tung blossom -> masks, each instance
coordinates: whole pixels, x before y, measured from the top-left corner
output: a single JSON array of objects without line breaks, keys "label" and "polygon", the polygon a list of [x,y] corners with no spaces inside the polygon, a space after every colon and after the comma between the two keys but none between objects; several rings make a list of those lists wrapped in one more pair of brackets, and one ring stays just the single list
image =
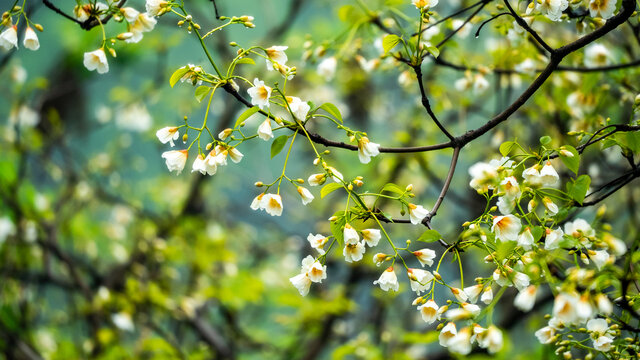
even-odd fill
[{"label": "tung blossom", "polygon": [[260,138],[266,141],[267,141],[274,137],[272,130],[271,123],[271,119],[267,118],[261,124],[258,128],[257,133]]},{"label": "tung blossom", "polygon": [[103,74],[109,71],[109,66],[107,60],[106,55],[103,48],[99,48],[99,49],[89,52],[84,53],[84,59],[83,63],[86,68],[90,71],[96,70],[99,74]]},{"label": "tung blossom", "polygon": [[376,246],[381,238],[381,234],[380,230],[376,229],[366,229],[361,231],[363,238],[363,239],[368,246],[372,247]]},{"label": "tung blossom", "polygon": [[36,32],[29,26],[28,25],[25,31],[23,42],[23,45],[28,49],[35,51],[39,49],[40,45]]},{"label": "tung blossom", "polygon": [[428,324],[433,324],[436,320],[440,320],[440,315],[439,308],[435,301],[430,299],[426,303],[422,305],[417,308],[421,315],[423,320]]},{"label": "tung blossom", "polygon": [[436,256],[436,254],[434,250],[428,249],[424,248],[426,249],[421,249],[413,252],[413,254],[424,268],[425,265],[430,266],[432,265]]},{"label": "tung blossom", "polygon": [[169,171],[176,171],[178,175],[181,173],[185,166],[188,155],[188,150],[173,150],[171,151],[167,151],[162,154],[162,158],[165,158],[166,165]]},{"label": "tung blossom", "polygon": [[298,186],[297,189],[298,193],[300,194],[303,205],[306,205],[311,202],[314,198],[314,197],[309,190],[303,187]]},{"label": "tung blossom", "polygon": [[288,48],[288,46],[272,46],[266,49],[266,54],[268,58],[266,61],[266,66],[269,71],[274,70],[273,62],[274,62],[280,65],[285,65],[288,59],[288,58],[285,52]]},{"label": "tung blossom", "polygon": [[538,0],[536,5],[536,9],[553,21],[559,21],[561,17],[563,11],[567,9],[568,5],[569,5],[568,0]]},{"label": "tung blossom", "polygon": [[314,235],[310,233],[307,237],[307,241],[309,242],[311,247],[317,250],[320,254],[324,254],[323,246],[327,243],[328,239],[328,238],[323,235],[319,234]]},{"label": "tung blossom", "polygon": [[428,9],[433,7],[437,5],[439,1],[440,0],[412,0],[413,5],[418,9]]},{"label": "tung blossom", "polygon": [[178,139],[179,135],[178,128],[176,127],[166,127],[159,129],[156,133],[156,135],[159,140],[162,144],[166,144],[168,141],[173,148],[174,144],[175,146],[174,141]]},{"label": "tung blossom", "polygon": [[251,98],[251,104],[256,105],[261,109],[265,107],[269,107],[270,103],[269,102],[269,97],[270,99],[272,89],[264,84],[264,81],[262,81],[255,77],[253,84],[254,86],[248,89],[247,91]]},{"label": "tung blossom", "polygon": [[519,218],[513,215],[507,215],[505,216],[500,216],[494,217],[493,221],[493,225],[491,231],[495,233],[497,239],[504,241],[516,241],[518,237],[521,227],[521,222]]},{"label": "tung blossom", "polygon": [[617,0],[590,0],[589,6],[590,16],[592,17],[596,17],[598,16],[604,19],[608,19],[613,16],[614,10],[615,12]]},{"label": "tung blossom", "polygon": [[375,156],[379,155],[379,149],[380,145],[376,143],[370,142],[367,137],[363,137],[358,140],[358,153],[359,159],[361,163],[366,164],[370,162],[371,157],[375,157]]},{"label": "tung blossom", "polygon": [[385,291],[392,290],[397,292],[399,288],[399,284],[397,278],[397,277],[394,271],[393,266],[390,266],[382,273],[379,279],[373,282],[374,285],[379,285],[382,290]]},{"label": "tung blossom", "polygon": [[335,75],[337,64],[337,59],[334,57],[330,57],[321,61],[318,65],[317,69],[317,73],[321,76],[327,81],[330,81]]},{"label": "tung blossom", "polygon": [[365,252],[365,247],[364,242],[357,242],[354,244],[350,244],[346,243],[343,250],[343,254],[346,262],[356,262],[362,259]]},{"label": "tung blossom", "polygon": [[420,269],[416,269],[408,268],[408,276],[410,280],[411,289],[419,295],[423,292],[428,291],[431,287],[431,283],[434,278],[433,274],[428,271]]},{"label": "tung blossom", "polygon": [[422,205],[417,205],[410,203],[409,202],[408,206],[410,218],[411,223],[415,225],[421,223],[425,217],[429,214],[429,211],[425,209]]}]

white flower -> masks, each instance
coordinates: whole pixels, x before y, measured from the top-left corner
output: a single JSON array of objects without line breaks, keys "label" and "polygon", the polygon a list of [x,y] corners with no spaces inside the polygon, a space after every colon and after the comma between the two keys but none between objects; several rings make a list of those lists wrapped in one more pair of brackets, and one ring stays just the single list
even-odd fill
[{"label": "white flower", "polygon": [[550,161],[547,161],[540,172],[541,182],[543,186],[552,186],[556,184],[559,180],[559,176],[553,167]]},{"label": "white flower", "polygon": [[604,319],[592,319],[587,322],[587,330],[591,333],[590,336],[593,341],[594,348],[599,351],[606,352],[611,351],[611,345],[613,341],[613,336],[610,332],[609,327],[607,323]]},{"label": "white flower", "polygon": [[519,272],[515,272],[513,278],[513,283],[518,290],[520,291],[529,286],[530,282],[530,280],[529,276],[523,273]]},{"label": "white flower", "polygon": [[595,314],[596,309],[592,305],[590,300],[589,295],[585,294],[580,297],[578,301],[575,305],[575,315],[576,317],[573,322],[576,323],[583,323],[592,318]]},{"label": "white flower", "polygon": [[323,184],[326,180],[326,174],[322,173],[318,173],[320,174],[313,174],[309,176],[308,180],[307,180],[310,186],[318,186]]},{"label": "white flower", "polygon": [[317,68],[317,72],[320,76],[324,77],[326,81],[330,81],[335,75],[337,64],[337,59],[334,57],[330,57],[325,59],[319,63]]},{"label": "white flower", "polygon": [[300,98],[291,96],[286,96],[286,99],[291,110],[296,118],[303,121],[305,120],[310,108],[309,104],[307,102],[303,102]]},{"label": "white flower", "polygon": [[535,75],[536,71],[536,65],[535,63],[532,59],[528,58],[523,61],[523,62],[518,64],[514,66],[514,69],[519,72],[531,75]]},{"label": "white flower", "polygon": [[383,253],[376,253],[373,257],[373,261],[375,265],[379,267],[383,263],[388,259],[388,255]]},{"label": "white flower", "polygon": [[[498,285],[502,287],[507,286],[511,286],[511,284],[508,277],[498,268],[493,272],[493,279]],[[507,272],[511,269],[506,269]]]},{"label": "white flower", "polygon": [[274,137],[272,130],[271,124],[271,120],[270,118],[266,118],[264,122],[262,122],[260,126],[258,128],[257,133],[260,138],[266,141],[267,141]]},{"label": "white flower", "polygon": [[539,342],[542,344],[549,344],[553,342],[556,330],[554,327],[549,326],[545,326],[535,332],[535,336],[537,337]]},{"label": "white flower", "polygon": [[327,169],[328,170],[333,181],[337,183],[341,183],[342,182],[344,178],[342,174],[334,168],[329,166]]},{"label": "white flower", "polygon": [[23,42],[24,46],[29,49],[34,51],[38,50],[40,46],[39,41],[37,35],[33,29],[29,26],[27,26],[24,37]]},{"label": "white flower", "polygon": [[555,297],[553,309],[553,314],[555,318],[564,323],[576,323],[578,319],[577,306],[579,299],[577,295],[573,293],[560,293]]},{"label": "white flower", "polygon": [[455,336],[448,340],[447,345],[450,351],[458,354],[465,355],[469,354],[472,348],[471,343],[471,330],[469,327],[465,327],[458,332]]},{"label": "white flower", "polygon": [[366,229],[361,231],[363,238],[363,239],[368,246],[372,247],[376,246],[381,238],[381,234],[380,230],[376,229]]},{"label": "white flower", "polygon": [[311,284],[311,280],[306,273],[301,273],[289,279],[290,281],[299,292],[301,296],[305,296],[308,294]]},{"label": "white flower", "polygon": [[454,296],[459,302],[464,302],[468,301],[468,297],[466,293],[462,290],[458,288],[453,287],[449,289]]},{"label": "white flower", "polygon": [[165,7],[168,5],[168,1],[158,0],[146,0],[146,11],[149,15],[154,16],[158,16],[165,11]]},{"label": "white flower", "polygon": [[480,299],[483,303],[487,304],[487,305],[491,303],[493,299],[493,292],[491,286],[488,286],[483,292],[483,293]]},{"label": "white flower", "polygon": [[435,301],[430,299],[426,303],[422,305],[417,308],[420,312],[423,320],[428,324],[431,324],[437,320],[440,320],[439,308]]},{"label": "white flower", "polygon": [[391,290],[398,291],[399,287],[399,283],[398,282],[397,277],[394,271],[393,266],[390,266],[382,273],[378,280],[373,282],[374,285],[379,285],[382,290],[385,291]]},{"label": "white flower", "polygon": [[301,274],[302,273],[306,274],[312,282],[320,283],[322,280],[326,278],[326,266],[323,265],[318,261],[309,255],[302,260],[301,270]]},{"label": "white flower", "polygon": [[223,130],[218,134],[218,136],[220,140],[224,140],[233,133],[233,129],[228,128]]},{"label": "white flower", "polygon": [[408,206],[411,224],[418,224],[422,222],[422,220],[430,213],[423,206],[410,203],[409,202]]},{"label": "white flower", "polygon": [[555,21],[559,21],[561,17],[562,13],[568,6],[568,0],[538,0],[536,5],[536,9],[540,11],[542,14],[547,16],[550,20]]},{"label": "white flower", "polygon": [[490,325],[486,331],[482,332],[482,336],[478,336],[478,343],[480,347],[488,349],[489,353],[493,354],[501,350],[503,346],[503,335],[501,331],[494,325]]},{"label": "white flower", "polygon": [[434,250],[424,248],[413,252],[413,254],[418,260],[422,266],[426,265],[430,267],[433,263],[436,256],[436,254]]},{"label": "white flower", "polygon": [[[445,318],[446,318],[451,321],[456,321],[465,320],[473,318],[474,315],[469,311],[461,307],[453,309],[450,309],[444,313]],[[478,310],[479,312],[479,307]]]},{"label": "white flower", "polygon": [[503,196],[498,198],[497,206],[501,214],[505,215],[509,215],[512,213],[516,206],[516,200],[512,198],[510,198],[506,196]]},{"label": "white flower", "polygon": [[503,180],[500,184],[500,189],[506,194],[503,196],[512,199],[517,199],[520,195],[520,188],[516,178],[513,176],[509,176]]},{"label": "white flower", "polygon": [[264,209],[263,202],[262,200],[265,194],[266,193],[261,193],[253,199],[251,204],[250,207],[252,210],[256,210],[260,209],[260,210]]},{"label": "white flower", "polygon": [[131,317],[128,313],[120,312],[121,313],[113,314],[111,318],[114,324],[119,329],[132,332],[135,328]]},{"label": "white flower", "polygon": [[546,229],[545,248],[547,250],[553,250],[558,248],[560,243],[560,242],[563,238],[564,233],[563,233],[562,229],[558,228],[556,230]]},{"label": "white flower", "polygon": [[365,251],[365,247],[364,242],[358,242],[354,244],[345,244],[345,248],[343,249],[343,253],[346,262],[355,262],[360,261],[363,257]]},{"label": "white flower", "polygon": [[131,7],[124,7],[120,9],[120,11],[126,20],[127,22],[131,23],[135,22],[136,19],[140,13],[139,11]]},{"label": "white flower", "polygon": [[615,12],[617,0],[591,0],[589,4],[590,17],[595,17],[599,16],[604,19],[608,19],[613,16],[614,10]]},{"label": "white flower", "polygon": [[169,171],[176,171],[179,175],[184,168],[188,155],[188,150],[173,150],[171,151],[167,151],[162,154],[162,158],[165,158],[166,165]]},{"label": "white flower", "polygon": [[0,219],[0,244],[4,243],[7,238],[7,237],[12,236],[16,234],[16,228],[14,224],[10,218],[6,216],[1,218]]},{"label": "white flower", "polygon": [[493,225],[491,231],[495,233],[497,239],[501,241],[515,241],[518,239],[518,235],[521,229],[521,222],[519,218],[513,215],[508,215],[504,216],[500,216],[494,217],[493,221]]},{"label": "white flower", "polygon": [[14,26],[10,26],[0,34],[0,47],[1,47],[8,51],[12,49],[13,47],[18,48],[17,28],[14,24]]},{"label": "white flower", "polygon": [[86,68],[90,71],[97,70],[98,73],[101,74],[108,72],[109,68],[106,56],[103,48],[99,48],[99,49],[89,52],[84,53],[84,59],[83,63]]},{"label": "white flower", "polygon": [[583,237],[595,237],[595,231],[588,222],[583,219],[576,219],[575,221],[566,223],[564,229],[564,233],[577,239],[581,239]]},{"label": "white flower", "polygon": [[380,63],[379,59],[372,59],[368,60],[363,57],[364,56],[358,55],[355,58],[358,63],[363,70],[367,73],[369,73],[376,69]]},{"label": "white flower", "polygon": [[412,0],[413,5],[418,9],[432,8],[438,4],[439,0]]},{"label": "white flower", "polygon": [[481,284],[475,284],[477,285],[470,286],[463,289],[464,293],[467,295],[469,303],[476,303],[477,300],[483,289],[483,285]]},{"label": "white flower", "polygon": [[133,23],[129,25],[128,29],[131,34],[131,36],[125,39],[125,42],[130,43],[138,43],[143,37],[143,33],[146,32],[152,31],[157,23],[157,20],[153,17],[146,13],[143,13],[138,15]]},{"label": "white flower", "polygon": [[611,54],[608,49],[604,45],[595,43],[590,45],[585,48],[584,64],[588,67],[593,67],[606,66],[610,64],[611,60]]},{"label": "white flower", "polygon": [[25,104],[23,104],[18,108],[13,107],[10,112],[8,121],[12,125],[17,125],[20,127],[35,127],[40,121],[40,117],[39,113],[31,108]]},{"label": "white flower", "polygon": [[478,191],[485,191],[489,189],[493,189],[495,183],[498,179],[498,174],[497,167],[490,163],[479,162],[469,167],[469,173],[472,178],[469,184],[470,186]]},{"label": "white flower", "polygon": [[271,71],[274,69],[273,62],[277,63],[281,65],[285,65],[288,59],[287,55],[284,51],[288,49],[288,46],[272,46],[266,49],[266,54],[268,58],[266,62],[267,69]]},{"label": "white flower", "polygon": [[530,250],[535,240],[531,231],[529,227],[526,227],[524,231],[519,235],[517,241],[519,246],[523,247],[526,250]]},{"label": "white flower", "polygon": [[314,235],[310,233],[307,238],[308,242],[309,242],[311,247],[317,250],[320,254],[324,254],[323,246],[327,243],[328,239],[328,238],[323,235],[319,234]]},{"label": "white flower", "polygon": [[456,336],[457,332],[456,325],[452,322],[448,322],[442,329],[439,335],[439,342],[441,346],[446,347],[447,347],[449,342],[452,338]]},{"label": "white flower", "polygon": [[253,84],[254,86],[246,90],[251,97],[251,104],[256,105],[261,109],[265,107],[269,107],[270,103],[269,102],[269,97],[270,99],[272,89],[264,84],[264,81],[262,81],[255,77]]},{"label": "white flower", "polygon": [[613,305],[606,295],[602,294],[598,294],[596,297],[596,304],[599,312],[603,314],[611,314],[613,311]]},{"label": "white flower", "polygon": [[608,262],[611,256],[606,250],[597,250],[599,251],[594,251],[594,254],[589,257],[592,259],[599,271]]},{"label": "white flower", "polygon": [[359,236],[357,232],[351,225],[347,223],[344,228],[343,231],[343,235],[345,244],[355,244],[359,242]]},{"label": "white flower", "polygon": [[520,291],[516,297],[515,296],[514,303],[515,307],[519,309],[524,312],[530,311],[534,307],[537,292],[537,288],[534,284],[525,289]]},{"label": "white flower", "polygon": [[479,74],[475,74],[473,84],[473,90],[474,94],[479,95],[481,94],[488,89],[490,85],[488,81],[482,74],[478,73]]},{"label": "white flower", "polygon": [[266,194],[262,200],[264,203],[264,210],[272,216],[281,216],[283,210],[283,206],[281,196],[277,194]]},{"label": "white flower", "polygon": [[125,130],[136,132],[144,132],[151,128],[153,123],[153,119],[144,104],[140,102],[133,102],[119,109],[116,115],[115,122],[118,127]]},{"label": "white flower", "polygon": [[375,156],[379,155],[379,149],[380,145],[376,143],[370,142],[367,137],[362,137],[358,142],[358,153],[359,159],[361,163],[366,164],[370,162],[371,157],[375,157]]},{"label": "white flower", "polygon": [[419,295],[423,292],[425,292],[429,290],[431,286],[431,283],[434,277],[432,273],[426,270],[409,268],[408,271],[408,276],[410,280],[411,289]]},{"label": "white flower", "polygon": [[314,198],[314,197],[309,190],[303,187],[298,186],[297,189],[298,193],[300,194],[303,205],[306,205],[311,202]]},{"label": "white flower", "polygon": [[179,135],[178,128],[176,127],[166,127],[159,129],[156,133],[157,138],[158,138],[161,143],[166,144],[168,141],[173,148],[174,145],[174,141],[178,139]]},{"label": "white flower", "polygon": [[[451,21],[451,26],[452,30],[459,29],[456,35],[463,39],[467,37],[470,33],[473,27],[469,22],[465,22],[464,20],[460,19],[455,19]],[[432,29],[436,28],[437,30],[436,26],[431,28]]]},{"label": "white flower", "polygon": [[244,156],[241,152],[234,147],[227,148],[229,156],[234,163],[239,163],[242,159]]},{"label": "white flower", "polygon": [[549,215],[553,216],[557,214],[559,210],[558,206],[549,198],[547,197],[543,197],[542,202],[549,214]]}]

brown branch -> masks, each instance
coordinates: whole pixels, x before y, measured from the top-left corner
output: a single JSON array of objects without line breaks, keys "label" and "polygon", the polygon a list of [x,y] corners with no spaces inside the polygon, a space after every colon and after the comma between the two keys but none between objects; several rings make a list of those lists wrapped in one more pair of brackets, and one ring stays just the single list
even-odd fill
[{"label": "brown branch", "polygon": [[423,77],[421,68],[421,64],[412,67],[417,77],[418,82],[421,95],[421,102],[423,106],[436,125],[451,141],[455,141],[455,139],[440,122],[437,118],[431,107],[428,97],[427,97],[423,82]]},{"label": "brown branch", "polygon": [[546,43],[536,31],[532,29],[526,21],[521,17],[517,14],[511,6],[508,0],[504,0],[505,5],[508,9],[512,16],[518,24],[528,32],[545,50],[551,54],[553,54],[556,50]]}]

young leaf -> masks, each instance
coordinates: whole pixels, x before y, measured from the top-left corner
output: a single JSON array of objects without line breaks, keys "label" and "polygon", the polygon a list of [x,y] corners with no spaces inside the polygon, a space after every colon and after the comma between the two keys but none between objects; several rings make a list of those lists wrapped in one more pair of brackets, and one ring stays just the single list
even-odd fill
[{"label": "young leaf", "polygon": [[212,88],[208,86],[203,85],[196,88],[195,93],[195,97],[198,102],[201,102],[207,95],[211,90]]},{"label": "young leaf", "polygon": [[326,184],[321,190],[321,198],[323,198],[332,192],[343,187],[341,184],[333,182]]},{"label": "young leaf", "polygon": [[545,145],[549,144],[552,140],[550,136],[542,136],[539,140],[540,144]]},{"label": "young leaf", "polygon": [[171,76],[170,79],[170,86],[173,88],[176,83],[188,72],[190,71],[189,67],[187,66],[183,66],[175,71]]},{"label": "young leaf", "polygon": [[386,191],[391,192],[397,193],[401,195],[402,194],[404,194],[405,190],[401,188],[397,185],[393,183],[389,183],[385,184],[381,191],[382,192]]},{"label": "young leaf", "polygon": [[427,49],[431,55],[435,58],[437,58],[438,57],[440,53],[439,49],[436,46],[430,45],[427,48]]},{"label": "young leaf", "polygon": [[400,37],[394,34],[387,34],[383,39],[383,49],[385,54],[391,50],[401,41]]},{"label": "young leaf", "polygon": [[511,141],[507,141],[507,142],[502,143],[499,148],[499,152],[503,155],[501,156],[506,156],[511,152],[515,145],[515,142]]},{"label": "young leaf", "polygon": [[577,175],[579,169],[580,159],[580,155],[577,150],[573,147],[569,145],[564,145],[564,149],[569,152],[572,156],[568,156],[562,152],[560,152],[560,158],[567,168],[573,172]]},{"label": "young leaf", "polygon": [[580,204],[584,203],[583,202],[589,187],[591,179],[588,175],[581,175],[575,180],[571,183],[567,183],[568,193],[571,198]]},{"label": "young leaf", "polygon": [[246,57],[241,59],[240,58],[237,62],[236,60],[236,64],[248,64],[255,65],[255,61],[251,58]]},{"label": "young leaf", "polygon": [[336,119],[342,123],[343,123],[343,119],[341,113],[337,107],[334,104],[330,103],[324,103],[318,108],[325,111]]},{"label": "young leaf", "polygon": [[288,136],[286,135],[282,135],[273,140],[271,147],[271,158],[275,157],[275,156],[281,152],[287,142],[288,138]]},{"label": "young leaf", "polygon": [[344,233],[343,233],[346,222],[345,213],[344,211],[339,211],[332,215],[338,218],[330,224],[331,232],[339,243],[343,243],[344,239]]},{"label": "young leaf", "polygon": [[236,127],[241,123],[260,110],[259,109],[257,106],[255,106],[253,107],[248,109],[241,114],[238,118],[234,126],[235,127]]},{"label": "young leaf", "polygon": [[416,240],[419,241],[428,243],[435,242],[442,238],[438,231],[434,230],[427,230]]}]

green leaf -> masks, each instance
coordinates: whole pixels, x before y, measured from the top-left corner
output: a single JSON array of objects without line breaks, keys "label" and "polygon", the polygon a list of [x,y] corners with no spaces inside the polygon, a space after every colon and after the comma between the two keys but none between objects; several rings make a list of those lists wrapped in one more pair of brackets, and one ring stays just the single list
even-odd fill
[{"label": "green leaf", "polygon": [[271,158],[275,157],[275,156],[281,152],[287,142],[287,141],[289,137],[286,135],[282,135],[273,140],[271,147]]},{"label": "green leaf", "polygon": [[577,175],[578,173],[580,161],[580,155],[577,150],[573,147],[569,145],[563,146],[564,150],[568,151],[572,156],[567,156],[560,151],[560,158],[567,168],[573,172]]},{"label": "green leaf", "polygon": [[330,227],[333,235],[340,243],[344,243],[344,233],[343,233],[346,222],[345,213],[344,211],[339,211],[333,214],[338,219],[330,223]]},{"label": "green leaf", "polygon": [[534,239],[534,242],[538,242],[542,237],[545,232],[544,228],[540,226],[536,226],[531,229],[531,232]]},{"label": "green leaf", "polygon": [[542,136],[539,140],[540,144],[545,145],[549,144],[552,140],[550,136]]},{"label": "green leaf", "polygon": [[499,148],[499,152],[503,155],[501,156],[507,156],[513,149],[516,143],[512,141],[509,141],[502,143]]},{"label": "green leaf", "polygon": [[394,48],[401,41],[400,37],[394,34],[387,34],[383,39],[383,44],[382,42],[384,52],[385,54]]},{"label": "green leaf", "polygon": [[321,190],[321,198],[323,198],[332,192],[343,187],[342,184],[331,182],[332,183],[327,183]]},{"label": "green leaf", "polygon": [[171,75],[170,80],[170,86],[173,88],[176,83],[188,72],[190,71],[190,69],[187,65],[178,69]]},{"label": "green leaf", "polygon": [[248,64],[255,65],[255,61],[252,58],[246,57],[241,59],[237,61],[236,60],[236,64]]},{"label": "green leaf", "polygon": [[336,119],[342,123],[343,123],[343,119],[341,113],[337,107],[334,104],[330,103],[324,103],[318,108],[325,111]]},{"label": "green leaf", "polygon": [[438,231],[434,230],[427,230],[416,240],[419,241],[429,243],[437,241],[441,239],[442,237]]},{"label": "green leaf", "polygon": [[255,106],[253,107],[248,109],[241,114],[238,118],[234,126],[235,127],[236,127],[251,116],[253,115],[260,110],[259,107]]},{"label": "green leaf", "polygon": [[567,188],[569,196],[574,200],[580,204],[582,204],[588,190],[591,180],[588,175],[581,175],[575,180],[567,184]]},{"label": "green leaf", "polygon": [[201,102],[207,95],[211,90],[212,88],[208,86],[203,85],[198,87],[197,87],[195,91],[195,97],[198,102]]},{"label": "green leaf", "polygon": [[628,146],[634,154],[637,154],[640,150],[640,132],[635,131],[631,131],[626,133],[626,141]]},{"label": "green leaf", "polygon": [[381,191],[382,192],[386,191],[395,193],[400,194],[400,195],[405,193],[405,190],[401,188],[397,185],[393,183],[388,183],[386,184],[385,184]]},{"label": "green leaf", "polygon": [[435,58],[436,58],[439,56],[440,52],[438,48],[432,45],[429,45],[428,47],[427,45],[427,49],[431,55]]}]

